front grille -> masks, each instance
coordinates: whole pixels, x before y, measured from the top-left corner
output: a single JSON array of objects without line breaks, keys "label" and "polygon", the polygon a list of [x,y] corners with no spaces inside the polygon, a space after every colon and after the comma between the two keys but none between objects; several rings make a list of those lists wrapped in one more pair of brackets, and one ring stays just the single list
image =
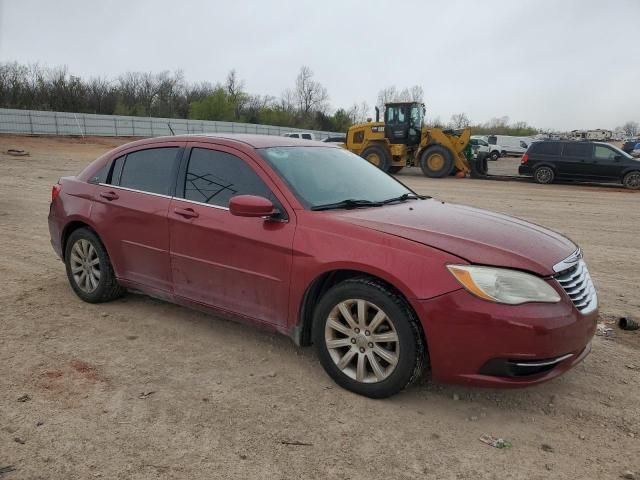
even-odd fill
[{"label": "front grille", "polygon": [[582,313],[588,313],[594,310],[597,306],[597,295],[585,262],[581,259],[576,265],[559,273],[555,277],[578,310]]}]

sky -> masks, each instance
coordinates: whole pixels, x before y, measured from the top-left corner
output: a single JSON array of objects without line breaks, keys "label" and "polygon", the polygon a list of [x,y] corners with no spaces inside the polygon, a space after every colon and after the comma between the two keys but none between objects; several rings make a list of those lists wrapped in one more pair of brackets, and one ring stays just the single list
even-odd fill
[{"label": "sky", "polygon": [[364,101],[373,106],[381,89],[394,85],[400,89],[418,84],[424,88],[427,118],[447,121],[453,113],[465,112],[474,124],[503,116],[541,128],[558,130],[613,128],[629,120],[640,121],[640,0],[449,0],[445,1],[413,0],[313,0],[230,0],[120,0],[95,2],[83,0],[0,0],[0,61],[36,62],[50,67],[67,65],[72,73],[83,77],[102,76],[113,78],[126,71],[182,70],[187,81],[223,82],[229,70],[236,69],[248,92],[279,97],[286,88],[292,88],[301,65],[308,65],[328,91],[333,109]]}]

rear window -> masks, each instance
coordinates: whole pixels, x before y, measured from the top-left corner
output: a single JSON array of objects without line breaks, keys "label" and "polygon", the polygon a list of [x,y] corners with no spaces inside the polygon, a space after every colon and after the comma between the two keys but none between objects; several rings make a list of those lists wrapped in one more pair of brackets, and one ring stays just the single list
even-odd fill
[{"label": "rear window", "polygon": [[[119,183],[121,187],[129,188],[142,191],[166,195],[170,195],[175,181],[174,175],[176,157],[179,147],[169,147],[144,150],[131,153],[126,156]],[[118,165],[116,164],[114,169],[114,173]]]},{"label": "rear window", "polygon": [[564,144],[563,156],[587,157],[591,157],[592,147],[591,143],[569,142]]},{"label": "rear window", "polygon": [[544,155],[560,155],[562,150],[562,144],[558,142],[536,142],[531,145],[529,152],[532,153]]}]

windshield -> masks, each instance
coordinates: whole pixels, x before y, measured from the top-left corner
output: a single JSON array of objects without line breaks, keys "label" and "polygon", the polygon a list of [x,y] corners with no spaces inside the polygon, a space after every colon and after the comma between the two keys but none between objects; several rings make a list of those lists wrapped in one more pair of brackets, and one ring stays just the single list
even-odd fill
[{"label": "windshield", "polygon": [[414,194],[411,190],[364,159],[342,148],[324,147],[273,147],[257,150],[260,154],[280,175],[305,207],[310,208],[350,200],[379,202],[406,194]]},{"label": "windshield", "polygon": [[616,151],[616,153],[617,153],[625,157],[630,159],[634,159],[634,157],[628,153],[613,145],[609,144],[608,145],[609,147]]}]

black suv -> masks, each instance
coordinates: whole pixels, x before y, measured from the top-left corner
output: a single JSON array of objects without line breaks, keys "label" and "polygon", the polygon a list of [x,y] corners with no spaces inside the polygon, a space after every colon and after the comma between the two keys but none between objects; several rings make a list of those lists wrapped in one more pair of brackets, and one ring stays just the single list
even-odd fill
[{"label": "black suv", "polygon": [[640,189],[640,159],[635,159],[623,151],[607,143],[595,142],[567,141],[538,141],[532,143],[522,158],[519,170],[520,175],[533,176],[536,182],[544,184],[552,183],[556,179],[592,181],[598,182],[607,181],[615,181],[622,182],[626,188]]}]

